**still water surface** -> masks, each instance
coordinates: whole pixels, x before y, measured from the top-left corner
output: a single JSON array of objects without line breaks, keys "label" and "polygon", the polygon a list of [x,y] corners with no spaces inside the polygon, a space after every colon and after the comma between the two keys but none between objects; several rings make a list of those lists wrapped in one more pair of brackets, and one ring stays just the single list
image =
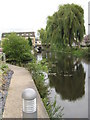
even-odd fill
[{"label": "still water surface", "polygon": [[49,64],[49,71],[48,76],[46,73],[46,78],[45,82],[49,85],[49,93],[50,91],[49,97],[51,102],[53,102],[55,99],[55,95],[56,97],[57,106],[61,106],[63,108],[64,106],[63,114],[64,112],[63,118],[88,118],[88,67],[89,63],[83,59],[81,59],[74,57],[71,55],[64,54],[52,52],[42,52],[42,53],[37,55],[37,60],[39,61],[45,58],[46,58]]}]

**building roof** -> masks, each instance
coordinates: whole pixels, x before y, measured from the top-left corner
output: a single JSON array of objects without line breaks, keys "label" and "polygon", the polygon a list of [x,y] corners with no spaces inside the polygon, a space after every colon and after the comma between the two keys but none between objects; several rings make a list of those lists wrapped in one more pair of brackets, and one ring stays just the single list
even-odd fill
[{"label": "building roof", "polygon": [[[35,32],[13,32],[15,33],[19,36],[26,37],[35,37]],[[5,38],[7,34],[8,35],[12,33],[10,32],[6,33],[2,33],[2,38]]]}]

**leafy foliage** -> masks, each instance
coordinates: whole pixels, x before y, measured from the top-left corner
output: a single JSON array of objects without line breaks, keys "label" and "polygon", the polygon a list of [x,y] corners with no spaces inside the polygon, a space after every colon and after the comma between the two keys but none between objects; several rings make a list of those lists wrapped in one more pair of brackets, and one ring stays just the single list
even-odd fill
[{"label": "leafy foliage", "polygon": [[[47,38],[47,41],[50,41],[50,43],[53,43],[57,45],[58,46],[68,46],[68,44],[71,48],[72,46],[73,41],[74,43],[79,45],[79,42],[81,42],[83,38],[84,33],[85,35],[84,19],[84,13],[83,9],[79,6],[75,4],[66,4],[62,6],[59,6],[59,7],[58,11],[53,14],[52,16],[48,16],[47,21],[46,29],[45,30],[41,29],[39,33],[40,33],[40,38],[45,39],[42,41],[46,40],[44,37],[45,35]],[[42,34],[43,32],[43,36]]]},{"label": "leafy foliage", "polygon": [[56,103],[56,96],[55,99],[53,103],[51,104],[48,99],[49,98],[45,98],[44,97],[43,102],[48,113],[51,120],[54,120],[54,118],[62,118],[63,115],[62,112],[64,108],[61,108],[61,106],[57,106]]},{"label": "leafy foliage", "polygon": [[48,70],[46,65],[42,63],[44,62],[42,61],[37,63],[35,59],[33,61],[28,64],[28,69],[32,74],[32,76],[34,80],[38,90],[41,96],[41,98],[43,98],[47,96],[47,87],[44,83],[44,76],[43,71],[47,72]]},{"label": "leafy foliage", "polygon": [[46,29],[45,31],[42,27],[39,31],[38,29],[38,33],[40,38],[43,44],[44,43],[45,43],[47,39]]},{"label": "leafy foliage", "polygon": [[[3,77],[3,74],[7,73],[8,69],[9,71],[8,65],[7,65],[3,62],[1,60],[2,55],[0,55],[0,87],[2,85],[3,81],[4,81],[2,75]],[[0,90],[0,92],[1,92],[1,91]]]},{"label": "leafy foliage", "polygon": [[32,46],[32,42],[31,38],[28,38],[29,44],[31,46]]},{"label": "leafy foliage", "polygon": [[12,60],[18,62],[19,63],[24,61],[25,60],[29,60],[31,55],[30,52],[30,47],[28,43],[28,41],[27,41],[23,38],[19,36],[18,37],[15,33],[11,33],[11,34],[5,37],[7,38],[2,41],[3,52],[5,52],[7,58],[12,61]]},{"label": "leafy foliage", "polygon": [[84,50],[84,51],[83,55],[86,60],[89,61],[90,61],[90,47],[87,48],[89,49]]}]

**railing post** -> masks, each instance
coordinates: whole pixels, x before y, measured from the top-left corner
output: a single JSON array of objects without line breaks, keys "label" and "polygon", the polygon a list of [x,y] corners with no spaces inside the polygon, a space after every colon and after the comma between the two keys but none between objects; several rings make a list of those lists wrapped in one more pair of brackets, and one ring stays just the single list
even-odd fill
[{"label": "railing post", "polygon": [[23,118],[37,118],[37,109],[36,98],[37,94],[36,96],[36,91],[35,90],[31,88],[28,88],[24,90],[22,94],[23,104]]},{"label": "railing post", "polygon": [[6,57],[4,52],[3,55],[3,61],[6,62]]}]

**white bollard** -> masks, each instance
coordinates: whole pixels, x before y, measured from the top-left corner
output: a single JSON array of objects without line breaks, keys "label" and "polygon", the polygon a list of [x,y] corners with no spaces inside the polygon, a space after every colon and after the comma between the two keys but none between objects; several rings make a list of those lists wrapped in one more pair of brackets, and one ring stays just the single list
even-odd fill
[{"label": "white bollard", "polygon": [[37,97],[35,90],[31,88],[28,88],[24,90],[22,94],[23,104],[23,118],[37,118],[37,110],[36,99],[36,95]]}]

